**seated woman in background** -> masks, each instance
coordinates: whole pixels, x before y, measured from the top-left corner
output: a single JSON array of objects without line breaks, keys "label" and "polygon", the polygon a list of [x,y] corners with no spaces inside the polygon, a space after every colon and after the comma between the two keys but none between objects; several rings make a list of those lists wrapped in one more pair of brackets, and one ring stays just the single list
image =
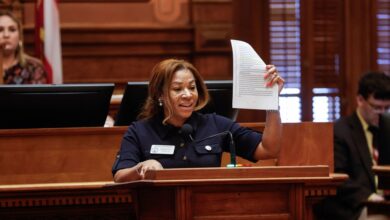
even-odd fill
[{"label": "seated woman in background", "polygon": [[[121,182],[144,179],[146,171],[167,168],[200,167],[217,167],[221,165],[222,152],[231,150],[218,133],[230,132],[235,143],[237,155],[252,161],[275,158],[279,155],[282,127],[279,111],[267,111],[265,128],[262,134],[256,131],[244,127],[228,118],[214,114],[204,114],[197,112],[205,106],[210,98],[203,79],[195,67],[191,64],[183,60],[169,59],[157,64],[152,71],[152,75],[149,84],[148,97],[139,116],[140,120],[132,123],[129,127],[123,138],[120,150],[112,169],[115,182]],[[268,64],[263,77],[269,82],[268,86],[278,86],[280,94],[285,81],[279,76],[275,66]],[[189,129],[184,130],[184,126]]]},{"label": "seated woman in background", "polygon": [[21,23],[10,11],[0,11],[0,43],[2,52],[3,82],[5,84],[42,84],[47,83],[47,74],[40,60],[30,56],[25,53],[23,47],[23,31]]}]

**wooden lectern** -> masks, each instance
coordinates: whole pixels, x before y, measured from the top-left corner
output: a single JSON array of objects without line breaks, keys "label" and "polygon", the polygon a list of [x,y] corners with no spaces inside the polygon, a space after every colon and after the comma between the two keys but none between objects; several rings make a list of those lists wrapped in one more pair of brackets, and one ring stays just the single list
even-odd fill
[{"label": "wooden lectern", "polygon": [[277,166],[273,167],[203,168],[171,169],[146,172],[147,179],[143,180],[120,184],[107,185],[108,188],[129,190],[133,192],[133,197],[136,204],[135,212],[138,220],[162,219],[174,219],[178,220],[201,219],[207,220],[228,219],[294,219],[298,220],[313,219],[312,206],[323,197],[336,194],[336,186],[347,178],[343,175],[329,175],[329,168],[325,166]]}]

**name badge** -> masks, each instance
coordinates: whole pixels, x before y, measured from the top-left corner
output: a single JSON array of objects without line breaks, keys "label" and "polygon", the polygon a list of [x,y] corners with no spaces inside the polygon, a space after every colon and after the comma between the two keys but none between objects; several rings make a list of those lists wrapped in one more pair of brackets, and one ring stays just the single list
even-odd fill
[{"label": "name badge", "polygon": [[173,145],[152,145],[151,147],[150,154],[160,154],[169,155],[173,155],[174,153],[175,146]]}]

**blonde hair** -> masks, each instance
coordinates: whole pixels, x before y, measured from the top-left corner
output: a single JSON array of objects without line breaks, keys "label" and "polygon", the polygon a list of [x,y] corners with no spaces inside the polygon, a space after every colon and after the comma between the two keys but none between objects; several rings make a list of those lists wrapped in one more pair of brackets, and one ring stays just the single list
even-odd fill
[{"label": "blonde hair", "polygon": [[23,29],[21,21],[11,12],[6,10],[0,10],[0,17],[5,16],[6,16],[10,18],[17,24],[17,28],[19,35],[19,42],[15,52],[15,56],[20,64],[20,65],[24,67],[26,63],[26,55],[24,51],[23,42]]},{"label": "blonde hair", "polygon": [[[159,104],[159,97],[169,97],[169,87],[175,73],[180,70],[189,70],[194,76],[198,93],[198,101],[195,108],[195,111],[202,109],[209,101],[209,94],[206,86],[202,77],[198,71],[193,65],[188,62],[184,60],[172,59],[168,59],[162,61],[154,66],[151,73],[151,78],[149,82],[148,91],[148,96],[142,110],[138,116],[139,119],[148,119],[158,114],[163,113],[163,108]],[[173,116],[172,104],[168,98],[165,98],[165,105],[168,112],[166,117],[164,118],[163,123],[165,123]]]}]

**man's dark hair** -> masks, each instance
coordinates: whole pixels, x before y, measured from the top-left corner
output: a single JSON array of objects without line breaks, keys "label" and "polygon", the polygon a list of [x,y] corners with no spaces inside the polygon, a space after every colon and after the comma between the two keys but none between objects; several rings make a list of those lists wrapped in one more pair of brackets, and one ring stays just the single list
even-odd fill
[{"label": "man's dark hair", "polygon": [[366,100],[372,94],[375,99],[388,100],[390,99],[390,76],[386,74],[383,72],[369,72],[364,75],[360,78],[359,85],[358,94],[362,95]]}]

